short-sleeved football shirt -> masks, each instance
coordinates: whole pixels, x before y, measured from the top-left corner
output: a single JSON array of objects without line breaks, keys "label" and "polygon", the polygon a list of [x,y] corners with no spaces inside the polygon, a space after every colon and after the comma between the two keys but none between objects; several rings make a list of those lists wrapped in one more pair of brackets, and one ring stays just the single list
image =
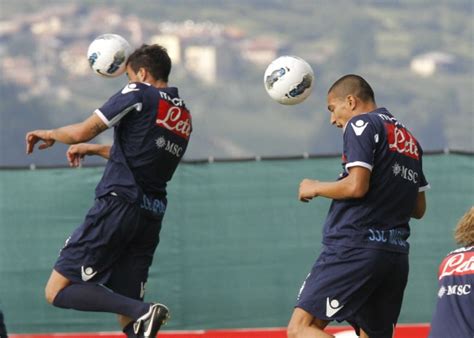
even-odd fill
[{"label": "short-sleeved football shirt", "polygon": [[96,197],[104,196],[113,192],[131,201],[136,201],[141,192],[153,197],[166,196],[166,186],[176,169],[186,150],[192,130],[192,124],[191,115],[184,102],[179,96],[177,88],[169,87],[159,89],[145,83],[129,83],[120,91],[115,94],[100,108],[94,111],[108,127],[114,127],[114,141],[103,176],[96,189]]},{"label": "short-sleeved football shirt", "polygon": [[361,198],[338,200],[333,200],[323,229],[323,243],[329,245],[341,245],[351,247],[364,247],[381,249],[400,252],[408,252],[409,247],[407,241],[410,232],[409,221],[419,192],[430,188],[422,170],[422,148],[413,135],[384,108],[380,108],[371,112],[355,116],[347,124],[344,128],[342,165],[343,171],[339,179],[343,179],[348,175],[351,168],[357,166],[366,168],[371,171],[370,186],[365,196]]}]

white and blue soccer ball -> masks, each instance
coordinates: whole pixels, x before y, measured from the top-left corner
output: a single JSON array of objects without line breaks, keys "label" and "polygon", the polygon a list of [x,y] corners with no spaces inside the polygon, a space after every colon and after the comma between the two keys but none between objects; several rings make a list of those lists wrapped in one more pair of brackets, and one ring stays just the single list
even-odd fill
[{"label": "white and blue soccer ball", "polygon": [[115,77],[124,73],[127,60],[132,51],[132,47],[126,39],[119,35],[115,34],[103,34],[94,39],[89,46],[87,53],[87,56],[91,69],[97,74],[104,77]]},{"label": "white and blue soccer ball", "polygon": [[311,94],[314,84],[315,77],[312,68],[306,61],[299,57],[295,56],[281,56],[270,63],[264,74],[264,82],[265,88],[270,97],[281,104],[288,105],[294,105],[302,102]]}]

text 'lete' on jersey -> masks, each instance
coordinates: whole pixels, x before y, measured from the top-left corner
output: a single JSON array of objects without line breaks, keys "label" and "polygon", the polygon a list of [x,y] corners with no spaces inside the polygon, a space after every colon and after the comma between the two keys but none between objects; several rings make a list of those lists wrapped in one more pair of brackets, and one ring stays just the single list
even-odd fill
[{"label": "text 'lete' on jersey", "polygon": [[353,117],[344,128],[344,137],[342,163],[343,171],[339,179],[345,178],[352,167],[363,167],[371,171],[369,190],[363,198],[340,200],[333,200],[325,224],[323,232],[323,243],[330,245],[342,245],[352,247],[362,247],[375,248],[399,252],[408,252],[409,246],[406,240],[410,234],[409,221],[419,192],[426,190],[429,186],[422,171],[422,149],[415,137],[384,108],[380,108],[371,112]]},{"label": "text 'lete' on jersey", "polygon": [[100,197],[113,192],[131,201],[136,201],[141,193],[151,196],[157,197],[166,195],[166,185],[173,175],[186,150],[192,130],[192,122],[191,115],[184,102],[179,96],[177,87],[157,88],[145,83],[129,83],[120,91],[115,94],[100,108],[94,111],[108,127],[114,127],[114,141],[103,177],[96,189],[96,196]]}]

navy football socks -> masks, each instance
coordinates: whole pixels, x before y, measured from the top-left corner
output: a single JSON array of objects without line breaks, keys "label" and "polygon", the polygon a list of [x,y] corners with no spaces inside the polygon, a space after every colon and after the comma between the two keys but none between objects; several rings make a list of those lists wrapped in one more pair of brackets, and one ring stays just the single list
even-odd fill
[{"label": "navy football socks", "polygon": [[71,284],[58,292],[53,302],[53,306],[64,308],[85,311],[106,312],[120,314],[126,316],[135,320],[144,314],[149,310],[150,304],[120,295],[100,285],[78,284]]}]

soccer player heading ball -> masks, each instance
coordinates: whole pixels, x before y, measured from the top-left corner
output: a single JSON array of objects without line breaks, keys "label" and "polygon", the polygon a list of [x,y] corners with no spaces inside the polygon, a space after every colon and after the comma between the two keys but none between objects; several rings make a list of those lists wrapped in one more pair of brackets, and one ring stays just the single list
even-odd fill
[{"label": "soccer player heading ball", "polygon": [[409,130],[384,108],[377,108],[372,88],[362,77],[355,75],[346,75],[334,83],[328,92],[327,99],[331,124],[343,129],[343,154],[342,158],[343,172],[336,182],[322,182],[305,178],[299,185],[299,199],[305,203],[318,196],[329,198],[333,200],[323,228],[323,249],[302,286],[288,328],[288,337],[333,337],[323,331],[330,321],[348,321],[362,337],[381,338],[391,338],[398,318],[408,275],[409,223],[411,217],[420,218],[424,215],[426,204],[424,191],[429,187],[422,170],[422,148]]},{"label": "soccer player heading ball", "polygon": [[[110,98],[106,103],[83,122],[52,130],[35,130],[26,134],[27,154],[32,153],[36,143],[42,141],[38,149],[50,148],[56,141],[72,145],[66,153],[70,166],[78,166],[85,155],[98,155],[108,159],[103,176],[96,189],[96,199],[82,224],[71,235],[63,248],[46,285],[46,300],[55,306],[85,311],[109,312],[118,314],[124,332],[129,337],[155,337],[160,327],[168,317],[168,308],[163,304],[143,302],[145,287],[154,252],[158,244],[162,220],[167,206],[166,187],[186,150],[192,129],[191,116],[176,88],[167,86],[172,63],[165,49],[158,45],[144,45],[132,53],[128,59],[126,67],[129,83]],[[114,141],[112,146],[81,143],[92,139],[105,130],[114,127]]]}]

